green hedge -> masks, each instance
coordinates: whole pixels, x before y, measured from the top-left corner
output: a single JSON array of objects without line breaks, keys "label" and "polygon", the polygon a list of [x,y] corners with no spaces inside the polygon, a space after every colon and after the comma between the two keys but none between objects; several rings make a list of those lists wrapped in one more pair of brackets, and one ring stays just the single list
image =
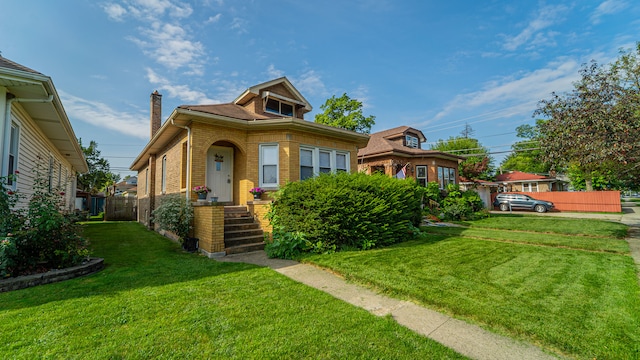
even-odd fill
[{"label": "green hedge", "polygon": [[309,243],[311,251],[322,252],[328,249],[343,248],[367,249],[404,241],[414,236],[421,221],[421,205],[424,189],[411,180],[400,180],[382,175],[368,175],[361,173],[338,173],[336,174],[322,174],[317,177],[298,182],[289,183],[276,193],[268,216],[274,228],[274,234],[289,233],[301,233]]}]

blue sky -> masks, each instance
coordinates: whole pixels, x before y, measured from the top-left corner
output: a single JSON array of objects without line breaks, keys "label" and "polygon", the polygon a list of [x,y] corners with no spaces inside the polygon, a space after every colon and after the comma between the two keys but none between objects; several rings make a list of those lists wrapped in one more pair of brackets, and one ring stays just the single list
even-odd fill
[{"label": "blue sky", "polygon": [[149,94],[157,89],[163,96],[163,121],[177,105],[230,102],[247,87],[286,75],[315,108],[306,118],[311,121],[327,98],[344,93],[363,102],[365,115],[376,115],[374,132],[405,124],[422,130],[430,143],[458,135],[468,123],[481,143],[492,150],[498,163],[516,139],[515,127],[535,122],[532,114],[539,100],[570,89],[581,65],[593,59],[604,64],[616,59],[620,48],[632,48],[640,38],[640,3],[631,0],[565,1],[503,1],[281,0],[259,1],[202,0],[186,1],[162,0],[29,0],[4,2],[0,14],[0,50],[3,56],[52,77],[77,136],[85,141],[94,140],[114,171],[129,176],[128,167],[149,140]]}]

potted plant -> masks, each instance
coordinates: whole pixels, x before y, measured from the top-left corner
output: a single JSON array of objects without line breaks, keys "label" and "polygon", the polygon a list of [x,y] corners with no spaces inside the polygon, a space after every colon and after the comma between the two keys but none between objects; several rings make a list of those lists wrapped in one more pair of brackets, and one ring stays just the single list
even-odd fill
[{"label": "potted plant", "polygon": [[204,185],[200,186],[196,186],[191,190],[194,192],[198,195],[198,200],[206,200],[207,195],[211,190],[210,188]]},{"label": "potted plant", "polygon": [[266,191],[265,190],[260,188],[261,187],[255,187],[250,190],[250,191],[253,195],[256,200],[260,199],[262,194]]}]

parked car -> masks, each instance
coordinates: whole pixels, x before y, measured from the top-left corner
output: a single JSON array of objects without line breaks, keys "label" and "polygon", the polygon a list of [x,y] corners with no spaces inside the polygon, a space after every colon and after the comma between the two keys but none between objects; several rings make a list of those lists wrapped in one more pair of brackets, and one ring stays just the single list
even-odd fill
[{"label": "parked car", "polygon": [[555,205],[551,202],[535,199],[527,195],[521,194],[498,194],[493,203],[494,207],[498,207],[501,211],[518,210],[530,210],[542,213],[552,210]]}]

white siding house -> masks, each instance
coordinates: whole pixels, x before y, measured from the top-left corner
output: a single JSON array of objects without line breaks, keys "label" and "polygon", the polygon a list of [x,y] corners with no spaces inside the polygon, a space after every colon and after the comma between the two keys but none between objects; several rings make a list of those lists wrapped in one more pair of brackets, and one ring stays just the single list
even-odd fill
[{"label": "white siding house", "polygon": [[64,193],[65,203],[69,210],[73,210],[76,190],[76,173],[88,172],[87,164],[51,78],[0,56],[0,176],[6,179],[8,174],[19,172],[16,182],[9,182],[7,186],[26,195],[26,199],[18,206],[24,206],[32,193],[36,167],[40,170],[41,176],[47,178],[50,188],[60,188]]}]

